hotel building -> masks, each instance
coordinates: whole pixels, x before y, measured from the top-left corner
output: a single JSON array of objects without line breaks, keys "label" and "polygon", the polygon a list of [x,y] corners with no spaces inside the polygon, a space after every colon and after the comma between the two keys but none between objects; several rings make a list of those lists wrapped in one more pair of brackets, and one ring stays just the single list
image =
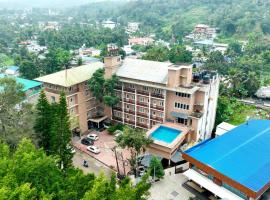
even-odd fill
[{"label": "hotel building", "polygon": [[48,100],[51,103],[59,101],[60,93],[65,91],[67,101],[68,111],[70,115],[71,119],[71,129],[79,128],[81,133],[87,132],[92,122],[97,122],[101,121],[105,119],[102,109],[103,106],[98,102],[96,100],[89,89],[88,82],[94,72],[98,69],[103,68],[103,63],[99,62],[91,63],[91,64],[60,71],[52,74],[35,79],[43,83],[44,90]]},{"label": "hotel building", "polygon": [[111,56],[104,59],[105,71],[105,77],[108,78],[115,74],[120,78],[120,83],[115,89],[116,94],[120,99],[119,103],[112,108],[111,113],[107,113],[113,121],[148,130],[156,125],[166,123],[173,123],[185,128],[189,134],[187,136],[189,141],[194,141],[203,140],[210,137],[214,126],[219,86],[219,78],[217,74],[213,73],[206,75],[204,80],[200,79],[193,80],[192,65],[181,64],[177,65],[167,62],[159,62],[127,58],[123,61],[117,56]]}]

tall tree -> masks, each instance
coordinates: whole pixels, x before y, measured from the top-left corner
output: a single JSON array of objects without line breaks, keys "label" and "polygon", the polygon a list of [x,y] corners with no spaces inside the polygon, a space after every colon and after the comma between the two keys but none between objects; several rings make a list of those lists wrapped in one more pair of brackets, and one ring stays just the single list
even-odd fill
[{"label": "tall tree", "polygon": [[153,156],[150,161],[150,165],[149,170],[150,175],[154,178],[159,178],[157,179],[163,178],[165,173],[164,174],[164,170],[161,162],[157,157]]},{"label": "tall tree", "polygon": [[43,90],[40,93],[39,99],[37,104],[36,107],[36,112],[37,114],[34,128],[36,133],[38,133],[40,138],[40,146],[44,148],[45,151],[49,152],[51,145],[50,146],[51,134],[50,136],[51,131],[52,117],[51,108],[49,103]]},{"label": "tall tree", "polygon": [[173,63],[190,63],[192,60],[192,53],[186,50],[185,46],[177,45],[176,45],[172,47],[169,53],[169,60]]},{"label": "tall tree", "polygon": [[53,109],[52,109],[54,113],[52,116],[51,138],[52,146],[52,153],[59,156],[59,167],[64,170],[71,166],[72,161],[72,157],[73,155],[70,148],[69,149],[69,144],[71,141],[71,134],[69,116],[67,112],[67,110],[66,97],[64,93],[61,93],[60,97],[59,104],[55,104]]}]

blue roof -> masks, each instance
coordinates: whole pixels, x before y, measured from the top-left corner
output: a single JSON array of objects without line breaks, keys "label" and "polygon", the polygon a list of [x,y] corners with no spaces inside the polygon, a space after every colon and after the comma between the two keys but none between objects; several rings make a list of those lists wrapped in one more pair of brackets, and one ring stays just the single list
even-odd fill
[{"label": "blue roof", "polygon": [[4,74],[0,74],[0,78],[9,77],[14,78],[17,82],[18,83],[22,84],[24,86],[23,91],[27,91],[28,90],[36,87],[41,86],[41,83],[37,81],[30,80],[17,77],[9,76],[8,76]]},{"label": "blue roof", "polygon": [[251,120],[247,123],[245,123],[218,137],[212,140],[203,142],[187,150],[185,153],[202,163],[212,168],[255,192],[257,192],[270,182],[270,120]]},{"label": "blue roof", "polygon": [[7,69],[15,71],[18,71],[19,69],[19,67],[17,66],[8,66]]}]

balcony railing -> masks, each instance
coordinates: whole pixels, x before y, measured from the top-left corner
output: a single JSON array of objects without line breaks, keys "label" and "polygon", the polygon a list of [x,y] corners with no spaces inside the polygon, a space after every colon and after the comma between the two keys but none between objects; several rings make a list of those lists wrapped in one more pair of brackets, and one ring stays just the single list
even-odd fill
[{"label": "balcony railing", "polygon": [[139,127],[148,129],[148,125],[145,123],[146,124],[142,123],[137,123],[138,128]]},{"label": "balcony railing", "polygon": [[164,95],[163,94],[155,93],[151,93],[151,96],[154,97],[164,99]]},{"label": "balcony railing", "polygon": [[113,110],[122,111],[123,109],[121,107],[117,106],[113,106]]},{"label": "balcony railing", "polygon": [[148,114],[140,112],[137,112],[137,115],[143,117],[148,118]]},{"label": "balcony railing", "polygon": [[149,92],[148,91],[138,90],[137,89],[137,93],[143,95],[149,96]]},{"label": "balcony railing", "polygon": [[135,121],[127,119],[124,120],[125,123],[135,125]]},{"label": "balcony railing", "polygon": [[137,101],[137,105],[144,106],[144,107],[148,107],[150,105],[148,103],[144,102]]},{"label": "balcony railing", "polygon": [[125,112],[131,114],[135,115],[135,111],[129,109],[125,109]]},{"label": "balcony railing", "polygon": [[111,118],[114,120],[120,121],[123,121],[122,117],[114,116]]},{"label": "balcony railing", "polygon": [[135,104],[135,100],[125,98],[124,100],[125,102]]},{"label": "balcony railing", "polygon": [[154,120],[158,121],[163,122],[163,118],[153,115],[151,115],[151,119]]},{"label": "balcony railing", "polygon": [[130,88],[124,87],[124,91],[129,92],[130,92],[134,93],[135,91],[135,89],[134,88]]},{"label": "balcony railing", "polygon": [[122,90],[122,86],[115,86],[115,89],[118,90]]},{"label": "balcony railing", "polygon": [[164,107],[152,104],[151,103],[151,108],[156,109],[162,111],[164,111]]}]

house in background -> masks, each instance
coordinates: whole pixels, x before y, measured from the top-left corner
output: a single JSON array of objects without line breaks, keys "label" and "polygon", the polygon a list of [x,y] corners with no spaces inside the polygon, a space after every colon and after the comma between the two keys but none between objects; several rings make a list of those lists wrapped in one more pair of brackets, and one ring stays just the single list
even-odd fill
[{"label": "house in background", "polygon": [[139,27],[140,23],[136,22],[128,22],[128,27],[127,25],[126,32],[129,34],[134,33],[138,31],[139,31]]},{"label": "house in background", "polygon": [[8,76],[4,74],[0,74],[0,78],[8,77],[13,78],[15,79],[17,83],[22,85],[23,87],[23,91],[24,91],[26,96],[25,97],[25,102],[33,104],[36,104],[38,100],[40,91],[42,88],[42,83],[41,83],[37,81],[30,80],[21,78],[14,76]]},{"label": "house in background", "polygon": [[154,39],[153,39],[149,37],[144,37],[142,38],[130,38],[128,41],[130,46],[139,45],[146,46],[150,45],[154,43]]},{"label": "house in background", "polygon": [[110,20],[107,20],[102,22],[102,26],[105,28],[114,29],[116,27],[116,23]]},{"label": "house in background", "polygon": [[5,71],[6,76],[7,75],[14,76],[19,76],[19,67],[17,66],[8,66],[6,70]]}]

